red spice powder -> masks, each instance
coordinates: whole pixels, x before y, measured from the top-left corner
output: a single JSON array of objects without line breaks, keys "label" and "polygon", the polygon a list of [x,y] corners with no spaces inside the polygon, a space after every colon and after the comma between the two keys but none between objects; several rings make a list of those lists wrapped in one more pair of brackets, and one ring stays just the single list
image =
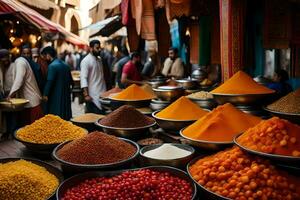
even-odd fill
[{"label": "red spice powder", "polygon": [[128,159],[133,156],[136,152],[136,148],[132,145],[114,136],[110,135],[100,132],[95,131],[80,139],[71,142],[65,145],[57,151],[57,156],[61,159],[68,162],[72,163],[81,164],[106,164],[113,163]]}]

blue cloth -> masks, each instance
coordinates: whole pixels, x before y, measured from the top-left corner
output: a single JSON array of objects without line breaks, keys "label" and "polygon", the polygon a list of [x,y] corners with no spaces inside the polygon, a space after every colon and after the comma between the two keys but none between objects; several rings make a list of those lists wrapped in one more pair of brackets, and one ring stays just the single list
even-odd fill
[{"label": "blue cloth", "polygon": [[48,101],[46,107],[46,114],[52,114],[60,116],[63,119],[68,120],[72,117],[71,106],[71,91],[72,79],[70,70],[69,66],[59,59],[54,59],[48,67],[48,72],[46,85],[44,91],[44,96],[48,96]]},{"label": "blue cloth", "polygon": [[267,87],[276,91],[279,96],[284,96],[291,92],[292,91],[292,87],[287,83],[279,83],[275,82],[277,83],[271,83],[267,85]]}]

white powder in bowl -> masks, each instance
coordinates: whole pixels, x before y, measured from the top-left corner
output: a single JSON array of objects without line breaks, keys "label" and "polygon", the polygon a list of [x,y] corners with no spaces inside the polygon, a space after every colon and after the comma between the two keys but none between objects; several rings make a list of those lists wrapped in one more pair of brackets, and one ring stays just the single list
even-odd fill
[{"label": "white powder in bowl", "polygon": [[147,151],[143,154],[145,157],[162,160],[166,160],[182,158],[190,155],[192,152],[189,151],[178,147],[171,144],[164,144],[160,146],[159,147],[152,150]]}]

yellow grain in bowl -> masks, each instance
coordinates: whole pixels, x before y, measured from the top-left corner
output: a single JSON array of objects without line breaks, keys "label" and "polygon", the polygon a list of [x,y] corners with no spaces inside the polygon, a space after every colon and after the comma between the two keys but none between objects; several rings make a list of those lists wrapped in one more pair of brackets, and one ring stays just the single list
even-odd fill
[{"label": "yellow grain in bowl", "polygon": [[79,123],[93,123],[105,117],[105,115],[101,115],[92,113],[88,113],[81,115],[73,118],[71,121]]},{"label": "yellow grain in bowl", "polygon": [[28,125],[18,130],[16,134],[17,138],[24,141],[32,143],[43,144],[54,144],[81,138],[87,134],[86,130],[74,125],[70,122],[64,120],[59,117],[54,115],[49,114],[36,121],[30,125]]}]

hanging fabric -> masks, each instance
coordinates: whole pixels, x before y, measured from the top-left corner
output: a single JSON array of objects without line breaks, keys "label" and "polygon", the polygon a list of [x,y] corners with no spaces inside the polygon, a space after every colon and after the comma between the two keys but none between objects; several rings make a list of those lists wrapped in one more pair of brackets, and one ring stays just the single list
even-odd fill
[{"label": "hanging fabric", "polygon": [[142,9],[141,28],[141,37],[146,40],[156,40],[155,29],[154,9],[154,8],[152,0],[143,0]]},{"label": "hanging fabric", "polygon": [[170,24],[175,17],[189,16],[190,15],[191,5],[191,0],[184,0],[174,1],[177,3],[172,2],[172,0],[166,0],[166,6],[165,4],[166,10],[166,14],[169,24]]},{"label": "hanging fabric", "polygon": [[129,0],[122,0],[121,5],[122,20],[122,24],[125,25],[129,24],[128,23],[128,18],[129,18],[128,14]]},{"label": "hanging fabric", "polygon": [[130,1],[131,9],[131,14],[133,19],[135,19],[136,29],[137,34],[140,35],[141,31],[141,24],[143,8],[142,0],[132,0]]}]

